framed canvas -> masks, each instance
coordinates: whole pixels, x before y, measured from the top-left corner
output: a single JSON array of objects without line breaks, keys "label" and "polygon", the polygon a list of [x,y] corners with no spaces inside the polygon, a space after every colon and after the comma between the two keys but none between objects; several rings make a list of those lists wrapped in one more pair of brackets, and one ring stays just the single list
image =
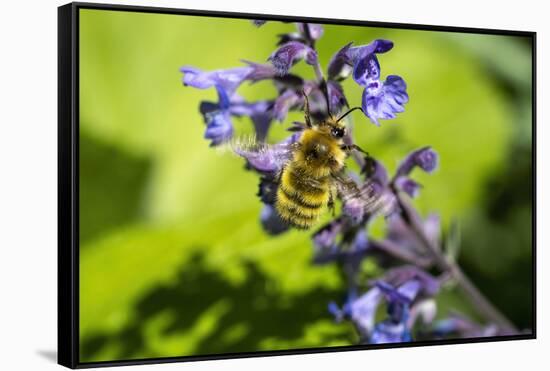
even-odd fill
[{"label": "framed canvas", "polygon": [[530,32],[254,14],[79,3],[59,7],[58,351],[59,363],[70,368],[106,366],[527,339],[536,337],[535,292],[535,175],[536,33]]}]

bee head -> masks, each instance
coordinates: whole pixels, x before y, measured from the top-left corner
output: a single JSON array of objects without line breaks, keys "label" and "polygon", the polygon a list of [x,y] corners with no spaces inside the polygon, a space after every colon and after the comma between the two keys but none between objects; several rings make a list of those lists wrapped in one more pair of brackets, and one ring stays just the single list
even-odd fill
[{"label": "bee head", "polygon": [[323,135],[332,139],[339,140],[343,138],[346,134],[346,130],[345,126],[339,123],[329,119],[329,120],[321,122],[313,126],[313,129],[323,134]]},{"label": "bee head", "polygon": [[344,137],[345,133],[345,127],[343,126],[332,126],[330,130],[330,133],[332,137],[336,139],[340,139]]}]

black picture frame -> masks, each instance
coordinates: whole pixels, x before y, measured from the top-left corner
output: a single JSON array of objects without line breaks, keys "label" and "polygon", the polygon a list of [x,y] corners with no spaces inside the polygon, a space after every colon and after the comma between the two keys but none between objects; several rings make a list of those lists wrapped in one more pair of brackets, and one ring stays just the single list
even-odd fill
[{"label": "black picture frame", "polygon": [[[536,339],[536,135],[536,32],[395,23],[259,14],[177,9],[170,8],[84,3],[75,2],[58,7],[58,363],[69,368],[82,368],[177,362],[314,353],[389,348],[414,347],[421,346]],[[79,164],[79,14],[80,9],[86,9],[231,18],[305,22],[344,25],[467,33],[520,36],[530,38],[532,45],[532,135],[533,139],[532,154],[532,240],[533,326],[532,333],[519,335],[457,339],[376,345],[358,345],[315,348],[188,356],[178,356],[161,358],[118,360],[99,362],[80,362],[79,356]]]}]

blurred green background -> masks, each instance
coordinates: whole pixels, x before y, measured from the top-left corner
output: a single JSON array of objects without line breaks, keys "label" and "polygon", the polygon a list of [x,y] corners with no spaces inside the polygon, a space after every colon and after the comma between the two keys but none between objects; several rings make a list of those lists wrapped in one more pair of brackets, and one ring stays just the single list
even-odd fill
[{"label": "blurred green background", "polygon": [[[345,324],[334,324],[326,309],[328,301],[342,299],[343,283],[335,267],[312,267],[310,233],[293,231],[276,238],[263,234],[258,219],[261,205],[256,196],[257,176],[243,170],[242,159],[216,153],[203,138],[204,124],[197,108],[201,100],[216,100],[215,91],[182,87],[179,66],[192,65],[207,70],[240,66],[242,59],[263,62],[274,49],[277,34],[294,31],[294,26],[273,21],[258,29],[245,20],[80,9],[80,362],[327,346],[352,344],[355,340],[352,328]],[[440,168],[432,175],[414,173],[424,187],[415,203],[423,214],[433,211],[441,213],[445,232],[455,220],[461,229],[460,261],[466,271],[493,302],[523,330],[532,327],[531,236],[531,48],[529,38],[343,26],[330,25],[317,45],[323,66],[337,49],[352,40],[358,46],[379,37],[394,40],[394,50],[379,57],[383,75],[398,74],[406,80],[410,97],[405,113],[375,128],[360,113],[354,116],[356,141],[393,171],[407,152],[428,144],[440,153]],[[439,296],[439,317],[454,309],[476,317],[476,310],[451,286]],[[274,97],[274,88],[268,82],[242,86],[238,93],[251,100]],[[351,80],[343,84],[351,106],[360,104],[361,89]],[[252,126],[248,119],[235,119],[237,133],[250,132]],[[283,138],[285,125],[275,125],[272,139]],[[299,63],[295,70],[313,78],[309,67]],[[301,115],[294,112],[286,121],[301,120]]]}]

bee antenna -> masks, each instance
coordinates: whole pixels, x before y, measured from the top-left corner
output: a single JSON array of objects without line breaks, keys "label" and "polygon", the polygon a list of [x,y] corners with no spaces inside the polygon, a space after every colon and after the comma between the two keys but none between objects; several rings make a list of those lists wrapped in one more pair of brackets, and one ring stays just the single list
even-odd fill
[{"label": "bee antenna", "polygon": [[312,126],[311,122],[310,113],[309,102],[308,97],[305,91],[305,90],[302,89],[302,93],[304,97],[305,100],[304,105],[305,116],[306,126],[309,128],[313,127]]},{"label": "bee antenna", "polygon": [[345,113],[339,118],[335,121],[338,122],[339,122],[343,119],[348,115],[354,111],[357,110],[361,110],[361,112],[365,113],[362,107],[353,107]]},{"label": "bee antenna", "polygon": [[323,77],[319,85],[320,90],[321,90],[326,101],[327,108],[327,112],[328,116],[332,117],[332,115],[330,105],[330,101],[328,91],[328,86],[325,79]]}]

